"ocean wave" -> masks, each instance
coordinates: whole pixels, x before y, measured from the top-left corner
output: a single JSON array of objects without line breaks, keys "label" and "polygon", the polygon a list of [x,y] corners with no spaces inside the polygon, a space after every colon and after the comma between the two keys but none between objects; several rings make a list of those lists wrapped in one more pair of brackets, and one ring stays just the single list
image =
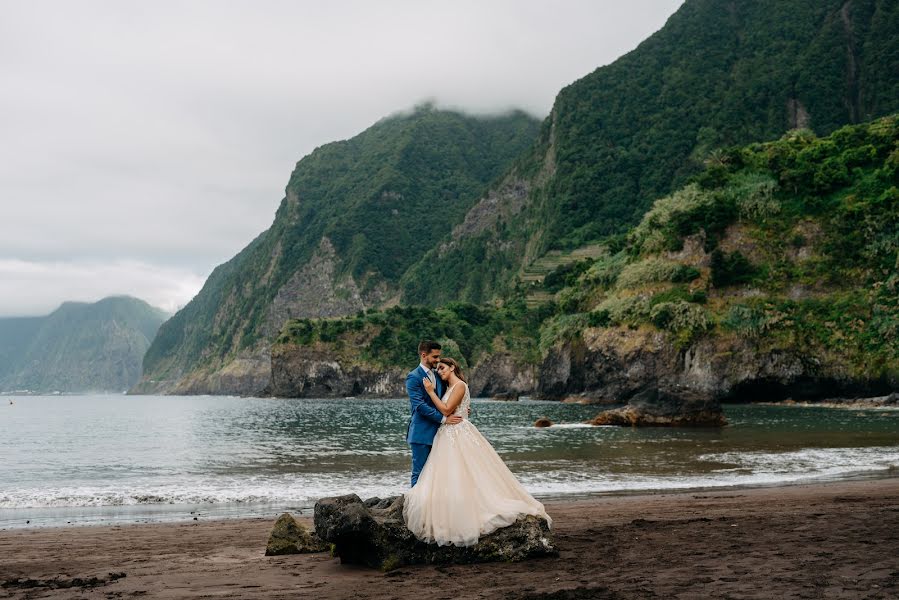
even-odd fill
[{"label": "ocean wave", "polygon": [[79,486],[48,488],[31,488],[0,492],[0,509],[91,507],[239,504],[309,504],[322,497],[354,493],[366,493],[370,495],[391,495],[402,489],[409,476],[398,472],[375,477],[356,474],[334,477],[325,476],[291,479],[272,479],[251,481],[228,478],[158,484],[147,482],[120,488]]},{"label": "ocean wave", "polygon": [[[542,464],[543,469],[513,461],[509,463],[525,487],[539,497],[705,488],[781,485],[899,471],[899,447],[808,449],[785,452],[727,452],[702,454],[699,459],[712,464],[706,472],[690,474],[657,474],[611,473],[575,461],[557,460]],[[212,478],[174,482],[162,485],[149,481],[121,488],[81,486],[10,490],[0,493],[0,509],[210,505],[276,505],[310,507],[321,497],[355,493],[363,497],[400,495],[407,488],[408,474],[405,470],[378,473],[315,474],[303,477],[263,478]]]},{"label": "ocean wave", "polygon": [[847,448],[812,448],[783,452],[732,452],[712,453],[700,455],[700,460],[734,465],[738,468],[758,473],[765,473],[773,477],[809,474],[821,476],[886,471],[899,469],[899,447],[879,447]]}]

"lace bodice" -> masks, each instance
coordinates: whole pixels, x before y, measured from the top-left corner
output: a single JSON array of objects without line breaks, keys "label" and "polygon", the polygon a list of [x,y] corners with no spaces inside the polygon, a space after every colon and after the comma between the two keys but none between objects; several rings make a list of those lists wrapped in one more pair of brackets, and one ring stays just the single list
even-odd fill
[{"label": "lace bodice", "polygon": [[[471,401],[469,389],[466,383],[461,381],[455,385],[460,385],[464,386],[465,392],[462,401],[452,414],[455,415],[460,416],[466,419],[468,418],[468,411]],[[454,386],[450,386],[446,391],[442,399],[444,403],[447,403]]]}]

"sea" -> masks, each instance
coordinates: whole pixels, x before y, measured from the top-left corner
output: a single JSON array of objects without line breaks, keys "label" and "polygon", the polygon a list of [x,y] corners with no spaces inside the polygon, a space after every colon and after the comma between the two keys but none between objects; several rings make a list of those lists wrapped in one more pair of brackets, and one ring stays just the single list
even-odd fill
[{"label": "sea", "polygon": [[[405,438],[409,407],[407,399],[290,399],[199,396],[58,395],[0,397],[0,529],[199,520],[246,517],[273,517],[285,511],[308,516],[320,497],[354,493],[363,498],[398,495],[408,488],[410,453]],[[529,491],[542,500],[680,490],[704,490],[899,476],[899,410],[746,404],[724,406],[729,425],[721,429],[592,427],[582,423],[606,407],[525,400],[507,402],[475,399],[470,418]],[[539,417],[549,417],[556,425],[542,429],[532,426]]]}]

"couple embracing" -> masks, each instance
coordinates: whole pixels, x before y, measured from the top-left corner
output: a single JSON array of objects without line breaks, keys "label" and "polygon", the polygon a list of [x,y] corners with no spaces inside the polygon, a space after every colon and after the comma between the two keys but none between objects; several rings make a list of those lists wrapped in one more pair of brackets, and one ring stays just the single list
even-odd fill
[{"label": "couple embracing", "polygon": [[441,355],[441,345],[432,341],[423,341],[419,346],[420,365],[406,376],[406,388],[410,401],[411,419],[406,438],[412,449],[412,489],[405,494],[403,513],[407,527],[421,540],[441,545],[471,546],[481,537],[513,523],[521,516],[532,515],[551,521],[542,504],[533,498],[520,484],[489,443],[466,418],[470,412],[470,395],[463,371],[457,361]]}]

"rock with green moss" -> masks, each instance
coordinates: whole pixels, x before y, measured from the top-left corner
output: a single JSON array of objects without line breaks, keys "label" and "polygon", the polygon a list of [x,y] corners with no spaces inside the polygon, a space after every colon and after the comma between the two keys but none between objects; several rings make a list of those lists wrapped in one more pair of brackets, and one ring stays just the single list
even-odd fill
[{"label": "rock with green moss", "polygon": [[325,552],[330,549],[330,544],[323,542],[314,532],[310,532],[289,513],[283,513],[275,523],[266,548],[265,556]]},{"label": "rock with green moss", "polygon": [[395,497],[385,508],[374,508],[385,503],[364,503],[356,494],[324,498],[316,503],[314,513],[315,527],[322,539],[335,545],[335,554],[346,564],[360,564],[386,571],[413,564],[465,564],[500,561],[512,562],[540,557],[557,555],[548,525],[545,520],[532,516],[521,517],[513,524],[483,537],[473,546],[463,547],[428,544],[417,539],[405,525],[403,518],[404,496]]}]

